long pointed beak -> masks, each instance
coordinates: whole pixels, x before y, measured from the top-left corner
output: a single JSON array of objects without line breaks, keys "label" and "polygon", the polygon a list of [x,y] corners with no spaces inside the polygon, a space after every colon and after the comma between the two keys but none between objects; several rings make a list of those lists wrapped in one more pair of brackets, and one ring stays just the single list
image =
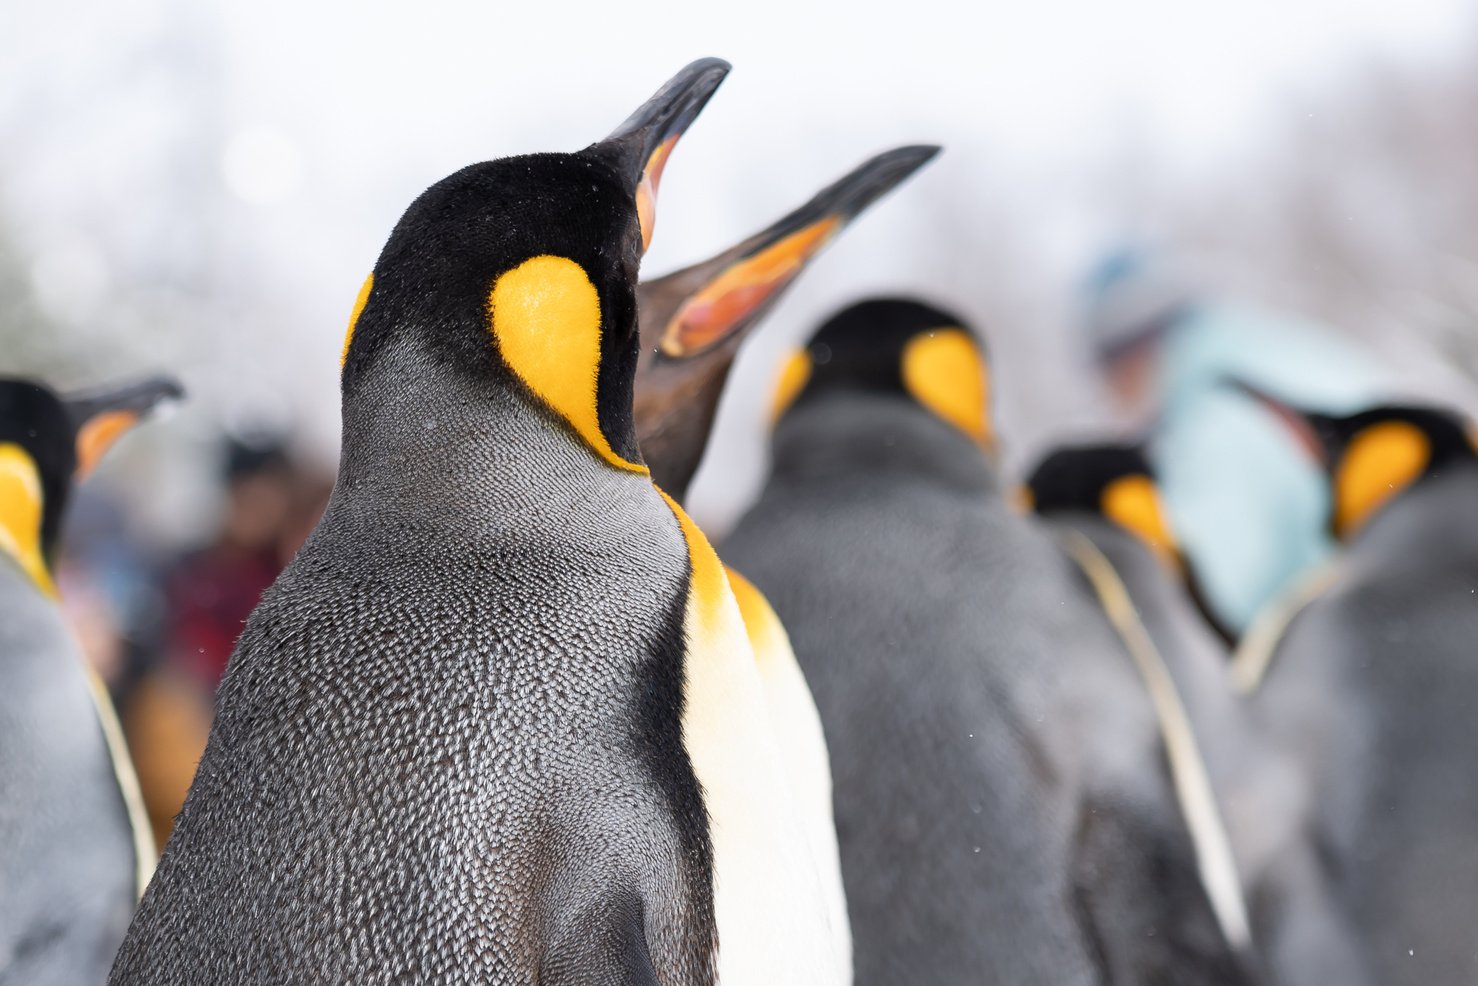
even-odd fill
[{"label": "long pointed beak", "polygon": [[859,214],[918,170],[941,150],[936,145],[898,147],[868,160],[775,223],[712,258],[639,286],[641,353],[637,370],[635,414],[639,443],[656,483],[681,501],[702,458],[724,384],[739,345],[811,261]]},{"label": "long pointed beak", "polygon": [[91,473],[108,449],[153,409],[164,402],[182,399],[185,392],[181,384],[172,377],[160,376],[120,387],[71,395],[64,400],[76,430],[77,478],[84,478]]},{"label": "long pointed beak", "polygon": [[596,147],[617,157],[619,166],[629,179],[635,193],[644,249],[650,245],[655,222],[657,192],[665,165],[675,145],[701,111],[730,71],[730,63],[716,58],[705,58],[689,64],[662,87]]}]

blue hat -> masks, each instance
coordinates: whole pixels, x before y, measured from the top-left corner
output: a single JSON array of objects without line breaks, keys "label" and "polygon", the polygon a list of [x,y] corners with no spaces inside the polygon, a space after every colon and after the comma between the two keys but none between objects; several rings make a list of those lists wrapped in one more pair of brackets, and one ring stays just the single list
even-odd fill
[{"label": "blue hat", "polygon": [[1109,254],[1094,267],[1084,282],[1085,329],[1089,346],[1100,361],[1108,360],[1163,332],[1185,313],[1192,301],[1192,294],[1184,282],[1168,264],[1144,248],[1124,247]]}]

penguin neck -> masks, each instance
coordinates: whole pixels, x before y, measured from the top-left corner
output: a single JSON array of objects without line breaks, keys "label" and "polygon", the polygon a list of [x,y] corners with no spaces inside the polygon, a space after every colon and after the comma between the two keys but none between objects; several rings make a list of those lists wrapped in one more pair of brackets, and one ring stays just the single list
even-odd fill
[{"label": "penguin neck", "polygon": [[[590,448],[559,417],[523,392],[504,369],[485,378],[450,372],[431,373],[423,363],[386,360],[371,381],[361,381],[343,400],[343,442],[335,498],[367,497],[409,516],[457,518],[459,523],[476,524],[479,517],[507,520],[526,508],[535,513],[563,497],[583,497],[590,481],[619,472]],[[630,478],[650,484],[645,476],[626,472]]]},{"label": "penguin neck", "polygon": [[0,555],[14,564],[47,596],[55,598],[57,593],[47,560],[46,529],[46,507],[41,480],[28,456],[17,453],[14,445],[0,445]]},{"label": "penguin neck", "polygon": [[1464,462],[1455,464],[1422,479],[1386,504],[1352,540],[1348,549],[1352,562],[1377,567],[1434,569],[1448,562],[1470,568],[1478,563],[1478,533],[1468,521],[1478,492],[1478,463]]},{"label": "penguin neck", "polygon": [[773,468],[777,479],[808,480],[828,477],[929,482],[980,497],[1000,497],[1001,489],[993,464],[981,448],[967,435],[905,397],[888,394],[840,393],[823,395],[798,405],[784,417],[775,431]]}]

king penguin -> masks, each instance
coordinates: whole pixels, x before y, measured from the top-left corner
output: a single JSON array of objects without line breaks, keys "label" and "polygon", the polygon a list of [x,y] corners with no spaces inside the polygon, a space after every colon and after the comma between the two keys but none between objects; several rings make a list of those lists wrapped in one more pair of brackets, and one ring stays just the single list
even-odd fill
[{"label": "king penguin", "polygon": [[91,672],[60,611],[52,567],[73,479],[90,473],[108,447],[157,402],[181,394],[176,383],[162,379],[65,400],[41,384],[22,379],[0,378],[0,887],[0,984],[7,986],[71,986],[102,983],[154,861],[154,850],[131,766],[104,686]]},{"label": "king penguin", "polygon": [[[739,348],[799,275],[858,215],[932,159],[939,148],[925,145],[896,148],[869,159],[775,223],[711,258],[640,285],[638,293],[642,354],[637,367],[634,414],[639,446],[656,482],[681,504],[704,455],[721,394]],[[784,628],[764,596],[736,570],[726,570],[754,651],[770,716],[812,854],[821,868],[841,967],[850,979],[851,944],[836,841],[829,760],[819,715]]]},{"label": "king penguin", "polygon": [[[1369,982],[1354,932],[1343,917],[1309,831],[1315,805],[1290,756],[1266,738],[1232,683],[1225,640],[1205,619],[1206,610],[1194,597],[1194,573],[1170,526],[1149,461],[1138,443],[1107,443],[1063,445],[1047,454],[1031,472],[1025,489],[1029,503],[1057,532],[1089,572],[1097,559],[1111,567],[1107,587],[1100,572],[1090,572],[1106,610],[1116,609],[1115,622],[1127,620],[1126,645],[1147,647],[1169,674],[1184,720],[1171,708],[1161,712],[1167,764],[1175,781],[1178,801],[1194,837],[1201,877],[1229,939],[1253,950],[1270,983],[1307,985]],[[1249,901],[1248,892],[1279,872],[1280,893]]]},{"label": "king penguin", "polygon": [[778,611],[815,697],[831,751],[836,819],[859,984],[1046,982],[1053,984],[1239,982],[1240,974],[1195,876],[1188,837],[1159,823],[1175,810],[1144,769],[1159,738],[1109,629],[1085,597],[1052,540],[1008,504],[997,479],[984,344],[957,316],[917,300],[883,299],[858,303],[833,316],[784,366],[777,389],[772,471],[757,503],[724,543],[725,558],[750,577]]},{"label": "king penguin", "polygon": [[[1389,404],[1339,418],[1304,411],[1245,387],[1288,424],[1329,477],[1329,527],[1345,548],[1333,586],[1293,617],[1250,701],[1268,730],[1297,754],[1305,783],[1315,795],[1318,814],[1310,828],[1379,982],[1397,984],[1478,982],[1478,953],[1473,944],[1473,918],[1478,911],[1478,731],[1472,711],[1478,704],[1478,670],[1472,661],[1478,625],[1478,457],[1473,424],[1446,409]],[[1277,894],[1280,873],[1272,871],[1261,893]]]},{"label": "king penguin", "polygon": [[344,432],[339,476],[324,518],[249,621],[219,690],[215,723],[194,784],[113,970],[114,984],[397,982],[587,984],[842,983],[818,872],[794,809],[738,604],[712,547],[679,507],[654,486],[639,453],[632,419],[638,263],[652,232],[656,183],[674,143],[728,72],[723,61],[692,63],[605,140],[575,154],[545,154],[472,165],[429,188],[397,223],[354,308],[342,373]]}]

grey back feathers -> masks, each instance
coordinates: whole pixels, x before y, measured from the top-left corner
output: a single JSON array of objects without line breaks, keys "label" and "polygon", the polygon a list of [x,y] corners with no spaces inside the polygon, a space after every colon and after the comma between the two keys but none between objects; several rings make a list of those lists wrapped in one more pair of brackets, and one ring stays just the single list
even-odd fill
[{"label": "grey back feathers", "polygon": [[468,389],[423,392],[421,410],[408,418],[392,397],[367,407],[350,423],[368,442],[347,459],[322,523],[249,622],[220,691],[217,719],[194,786],[114,972],[113,983],[288,982],[706,982],[711,976],[713,929],[702,802],[677,735],[686,557],[677,525],[644,477],[608,469],[506,393]]},{"label": "grey back feathers", "polygon": [[1421,481],[1374,517],[1349,548],[1338,586],[1295,618],[1253,703],[1262,722],[1296,754],[1319,811],[1313,830],[1346,917],[1355,925],[1378,981],[1397,983],[1467,982],[1478,978],[1478,954],[1472,946],[1472,920],[1478,901],[1478,781],[1472,770],[1478,739],[1472,710],[1478,701],[1478,672],[1472,659],[1478,632],[1478,539],[1470,522],[1478,499],[1478,464],[1465,461]]},{"label": "grey back feathers", "polygon": [[[1156,758],[1157,731],[1128,661],[1051,538],[1005,505],[987,457],[969,437],[918,405],[863,341],[845,354],[833,335],[825,354],[841,374],[805,390],[775,429],[773,472],[758,502],[724,544],[725,557],[764,590],[785,623],[816,698],[832,755],[837,825],[860,983],[1011,982],[1233,982],[1241,976],[1196,881],[1191,850]],[[959,324],[927,312],[918,328]],[[896,354],[906,332],[883,345]]]}]

